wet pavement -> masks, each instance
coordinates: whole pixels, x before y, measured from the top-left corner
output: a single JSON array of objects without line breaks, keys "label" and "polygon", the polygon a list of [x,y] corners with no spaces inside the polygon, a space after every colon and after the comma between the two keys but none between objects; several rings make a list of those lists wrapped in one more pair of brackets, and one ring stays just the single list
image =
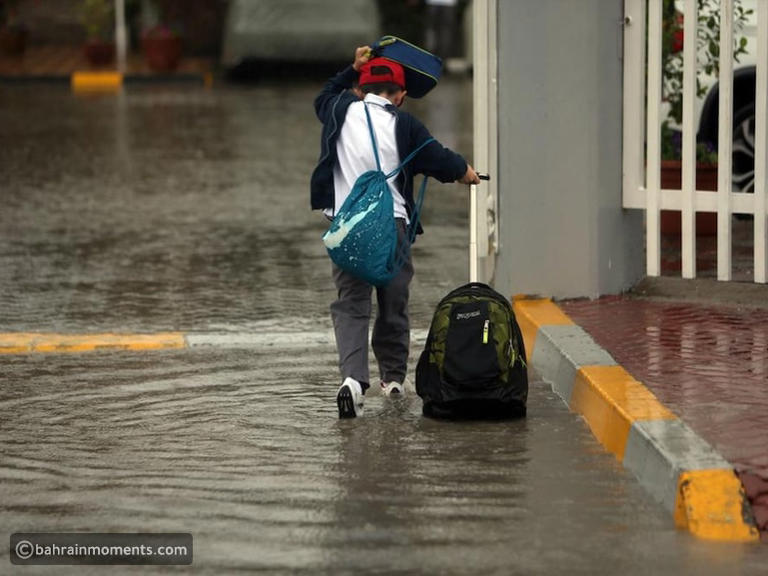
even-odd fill
[{"label": "wet pavement", "polygon": [[753,573],[761,557],[755,547],[713,545],[676,531],[670,518],[593,438],[588,430],[541,381],[532,382],[529,419],[508,423],[447,423],[421,418],[419,400],[412,395],[397,402],[369,397],[364,419],[338,422],[333,401],[334,347],[320,346],[303,352],[300,363],[294,353],[255,350],[183,351],[148,355],[116,354],[23,356],[4,363],[11,377],[0,402],[0,429],[4,438],[0,524],[4,530],[189,531],[195,536],[195,570],[214,574],[253,569],[283,573],[505,573],[568,572],[589,574],[608,567],[622,573]]},{"label": "wet pavement", "polygon": [[[195,572],[217,574],[259,569],[267,573],[528,573],[570,572],[757,574],[768,560],[766,547],[714,544],[675,530],[672,519],[594,439],[585,425],[542,382],[532,379],[528,419],[514,422],[454,424],[423,419],[415,395],[396,401],[370,397],[362,420],[339,422],[333,401],[338,379],[333,341],[300,339],[306,330],[331,332],[327,306],[334,297],[328,261],[320,240],[325,220],[308,209],[308,177],[318,153],[319,127],[310,106],[320,82],[274,82],[251,87],[191,88],[132,88],[117,96],[75,97],[67,89],[26,87],[0,88],[0,172],[5,178],[0,215],[0,331],[180,331],[257,334],[265,341],[274,330],[298,334],[292,345],[209,347],[139,354],[128,352],[0,356],[0,540],[17,531],[179,531],[195,535]],[[411,305],[414,333],[424,333],[438,298],[467,278],[467,189],[431,183],[425,208],[425,234],[413,248],[416,271]],[[447,80],[426,104],[408,104],[445,144],[465,153],[470,152],[471,86]],[[102,573],[102,569],[76,568],[77,573]],[[8,561],[8,548],[1,548],[0,563]],[[29,574],[55,571],[26,567]]]}]

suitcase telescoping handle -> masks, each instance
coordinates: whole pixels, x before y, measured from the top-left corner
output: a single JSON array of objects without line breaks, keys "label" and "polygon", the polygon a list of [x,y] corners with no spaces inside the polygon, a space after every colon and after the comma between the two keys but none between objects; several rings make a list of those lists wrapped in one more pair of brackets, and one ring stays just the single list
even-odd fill
[{"label": "suitcase telescoping handle", "polygon": [[[476,184],[470,184],[470,235],[469,258],[469,280],[472,284],[478,281],[478,267],[477,244],[477,199]],[[489,181],[491,175],[483,173],[477,173],[480,180]]]}]

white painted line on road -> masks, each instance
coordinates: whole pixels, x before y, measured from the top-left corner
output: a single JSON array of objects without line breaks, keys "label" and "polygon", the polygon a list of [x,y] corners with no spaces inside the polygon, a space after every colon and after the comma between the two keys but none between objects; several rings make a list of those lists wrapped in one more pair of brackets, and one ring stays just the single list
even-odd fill
[{"label": "white painted line on road", "polygon": [[[335,346],[335,338],[332,330],[320,331],[280,332],[273,331],[256,333],[250,332],[202,333],[187,333],[185,337],[188,347],[192,348],[201,347],[233,348],[301,348],[327,346]],[[411,330],[411,342],[423,345],[428,334],[428,330]]]}]

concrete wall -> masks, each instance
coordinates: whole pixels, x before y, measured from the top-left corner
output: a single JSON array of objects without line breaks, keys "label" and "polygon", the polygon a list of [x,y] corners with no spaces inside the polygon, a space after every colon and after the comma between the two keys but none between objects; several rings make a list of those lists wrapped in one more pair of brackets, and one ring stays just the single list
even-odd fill
[{"label": "concrete wall", "polygon": [[498,91],[500,247],[493,284],[504,294],[538,294],[556,297],[592,297],[624,291],[642,275],[644,265],[642,215],[640,211],[624,211],[621,206],[622,77],[620,20],[623,16],[623,0],[498,0]]}]

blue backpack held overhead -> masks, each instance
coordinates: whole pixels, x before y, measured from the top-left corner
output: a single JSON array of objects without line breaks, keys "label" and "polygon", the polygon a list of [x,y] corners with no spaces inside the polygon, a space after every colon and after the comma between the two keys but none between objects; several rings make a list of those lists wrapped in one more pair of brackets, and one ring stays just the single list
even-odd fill
[{"label": "blue backpack held overhead", "polygon": [[366,116],[378,170],[367,171],[360,176],[323,237],[323,241],[332,260],[338,267],[375,286],[385,286],[396,276],[408,258],[410,247],[414,240],[425,192],[427,177],[425,176],[418,193],[416,204],[407,233],[407,244],[398,246],[398,236],[394,213],[393,199],[387,181],[397,175],[402,169],[421,149],[435,139],[429,138],[408,155],[397,168],[388,174],[381,171],[378,149],[368,108],[364,102]]}]

